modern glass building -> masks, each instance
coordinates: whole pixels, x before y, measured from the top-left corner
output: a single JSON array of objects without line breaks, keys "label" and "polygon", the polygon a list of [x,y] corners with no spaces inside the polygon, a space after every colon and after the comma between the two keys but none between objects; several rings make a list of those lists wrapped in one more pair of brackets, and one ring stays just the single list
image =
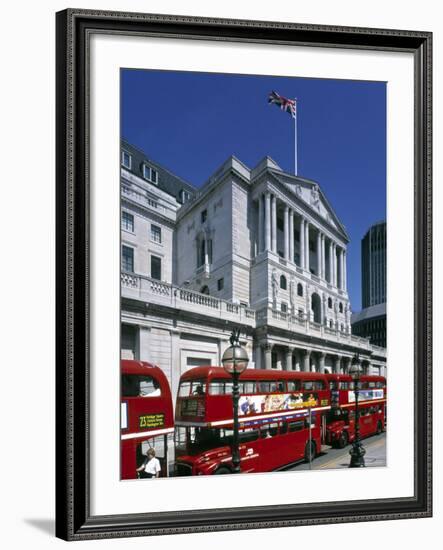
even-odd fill
[{"label": "modern glass building", "polygon": [[382,221],[371,226],[362,240],[361,254],[362,268],[362,309],[386,302],[386,222]]}]

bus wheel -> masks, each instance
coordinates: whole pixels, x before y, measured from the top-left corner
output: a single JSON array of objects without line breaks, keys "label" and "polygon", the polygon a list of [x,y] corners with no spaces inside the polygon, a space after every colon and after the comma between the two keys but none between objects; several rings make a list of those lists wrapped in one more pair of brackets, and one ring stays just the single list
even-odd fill
[{"label": "bus wheel", "polygon": [[343,431],[340,435],[340,436],[337,442],[337,446],[341,449],[347,446],[349,441],[349,437],[347,432],[345,431]]},{"label": "bus wheel", "polygon": [[376,434],[378,435],[383,432],[383,427],[381,421],[378,421],[377,423],[377,427]]},{"label": "bus wheel", "polygon": [[304,455],[305,461],[309,463],[311,461],[315,458],[316,454],[316,445],[314,441],[308,442],[310,441],[308,441],[305,448],[305,452]]},{"label": "bus wheel", "polygon": [[218,475],[229,474],[231,473],[230,469],[226,467],[219,467],[214,473],[214,475]]}]

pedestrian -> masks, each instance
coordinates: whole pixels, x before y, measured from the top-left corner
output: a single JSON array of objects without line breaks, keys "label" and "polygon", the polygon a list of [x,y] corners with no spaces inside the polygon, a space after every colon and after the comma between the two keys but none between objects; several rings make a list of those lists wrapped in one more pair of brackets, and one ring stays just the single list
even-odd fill
[{"label": "pedestrian", "polygon": [[152,447],[147,452],[147,456],[142,465],[135,470],[139,473],[139,478],[158,478],[160,474],[161,468],[159,460],[155,456],[155,451]]}]

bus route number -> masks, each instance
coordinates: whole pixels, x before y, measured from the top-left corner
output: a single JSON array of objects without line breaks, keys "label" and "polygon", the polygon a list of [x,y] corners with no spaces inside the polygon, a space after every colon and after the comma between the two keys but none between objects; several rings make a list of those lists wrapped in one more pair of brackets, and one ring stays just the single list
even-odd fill
[{"label": "bus route number", "polygon": [[143,415],[139,417],[139,428],[158,428],[164,426],[164,413],[159,413],[156,414]]}]

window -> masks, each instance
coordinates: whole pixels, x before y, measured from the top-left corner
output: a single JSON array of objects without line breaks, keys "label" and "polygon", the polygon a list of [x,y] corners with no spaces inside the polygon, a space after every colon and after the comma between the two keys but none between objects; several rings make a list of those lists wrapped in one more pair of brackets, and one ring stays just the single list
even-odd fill
[{"label": "window", "polygon": [[121,163],[125,168],[130,169],[131,169],[132,159],[131,155],[127,152],[122,150]]},{"label": "window", "polygon": [[205,239],[203,238],[200,243],[198,251],[198,263],[197,267],[200,267],[206,263],[206,255],[207,257],[207,262],[212,265],[212,239]]},{"label": "window", "polygon": [[343,305],[340,301],[339,306],[339,312],[342,313],[343,313]]},{"label": "window", "polygon": [[331,309],[332,309],[332,300],[329,296],[328,301],[328,308]]},{"label": "window", "polygon": [[317,380],[310,380],[306,381],[302,381],[302,389],[307,391],[320,390],[324,389],[324,385],[323,381]]},{"label": "window", "polygon": [[260,393],[283,392],[285,386],[284,381],[260,381],[258,384],[258,389],[259,393]]},{"label": "window", "polygon": [[149,376],[123,374],[121,379],[122,385],[122,397],[135,397],[139,396],[146,397],[153,397],[162,395],[158,382]]},{"label": "window", "polygon": [[134,216],[131,214],[125,211],[122,212],[121,225],[122,229],[130,232],[134,232]]},{"label": "window", "polygon": [[297,295],[302,297],[303,295],[303,287],[301,283],[298,283],[297,288]]},{"label": "window", "polygon": [[161,228],[155,225],[151,224],[151,239],[153,242],[160,243],[162,242],[161,233]]},{"label": "window", "polygon": [[291,381],[287,381],[287,384],[288,392],[292,392],[299,391],[300,389],[300,381],[296,380],[289,380]]},{"label": "window", "polygon": [[223,290],[224,286],[224,278],[219,278],[221,279],[218,279],[217,283],[217,287],[218,291],[219,291]]},{"label": "window", "polygon": [[131,272],[135,271],[134,270],[134,249],[123,245],[122,248],[122,271]]},{"label": "window", "polygon": [[161,258],[152,255],[151,258],[151,277],[152,279],[161,280]]},{"label": "window", "polygon": [[201,223],[205,223],[207,219],[207,209],[206,209],[201,212]]},{"label": "window", "polygon": [[283,302],[281,304],[281,312],[283,313],[287,313],[288,309],[287,303]]},{"label": "window", "polygon": [[142,167],[143,178],[155,184],[157,184],[158,180],[158,172],[153,168],[146,164],[143,164]]},{"label": "window", "polygon": [[280,280],[280,288],[284,290],[288,289],[287,288],[287,281],[285,276],[283,275],[281,275]]},{"label": "window", "polygon": [[289,432],[301,431],[305,426],[305,422],[303,421],[296,421],[294,422],[290,422],[288,426],[289,428]]},{"label": "window", "polygon": [[179,192],[179,203],[180,201],[183,205],[184,204],[190,200],[191,196],[189,192],[183,189]]}]

